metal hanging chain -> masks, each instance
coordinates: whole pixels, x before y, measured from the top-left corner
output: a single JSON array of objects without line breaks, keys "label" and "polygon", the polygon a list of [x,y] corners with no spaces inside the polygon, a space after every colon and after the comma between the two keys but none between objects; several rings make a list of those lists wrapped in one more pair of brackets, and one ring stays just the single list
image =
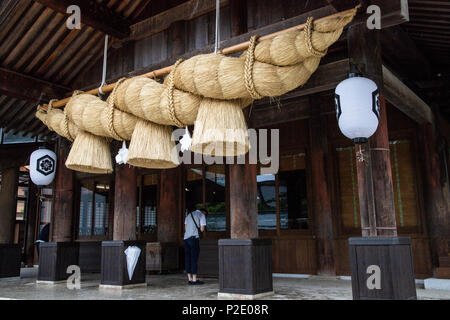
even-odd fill
[{"label": "metal hanging chain", "polygon": [[220,37],[220,0],[216,0],[216,15],[215,34],[215,48],[214,52],[216,55],[219,49]]},{"label": "metal hanging chain", "polygon": [[106,94],[102,91],[102,87],[106,85],[106,79],[107,63],[108,45],[108,40],[109,36],[107,34],[105,37],[104,53],[103,66],[102,77],[102,81],[98,90],[101,96],[102,95]]}]

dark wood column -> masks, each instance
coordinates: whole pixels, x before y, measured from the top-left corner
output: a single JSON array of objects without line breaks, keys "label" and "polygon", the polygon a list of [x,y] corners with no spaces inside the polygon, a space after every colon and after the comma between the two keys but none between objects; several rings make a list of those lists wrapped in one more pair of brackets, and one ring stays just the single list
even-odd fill
[{"label": "dark wood column", "polygon": [[158,241],[162,243],[169,242],[173,243],[179,241],[179,231],[181,212],[181,191],[182,185],[181,181],[182,175],[181,166],[176,168],[161,170],[159,201],[159,207],[157,215],[157,226]]},{"label": "dark wood column", "polygon": [[383,94],[382,69],[380,34],[380,30],[368,30],[365,24],[359,24],[348,27],[347,38],[351,72],[358,72],[376,82],[380,93],[380,113],[378,129],[363,148],[366,153],[370,158],[366,161],[357,163],[358,184],[360,200],[360,207],[363,235],[393,236],[397,235],[392,175],[389,152],[389,144],[385,101]]},{"label": "dark wood column", "polygon": [[52,223],[51,241],[56,242],[69,242],[73,240],[73,221],[74,199],[74,172],[66,167],[65,164],[70,148],[70,144],[68,140],[59,137],[57,157],[57,170],[55,178],[54,191],[54,199]]},{"label": "dark wood column", "polygon": [[136,222],[137,190],[137,168],[127,165],[116,165],[115,169],[114,206],[114,221],[113,240],[117,241],[124,240],[136,240]]},{"label": "dark wood column", "polygon": [[257,295],[273,295],[272,264],[272,239],[258,239],[257,181],[257,164],[229,164],[229,197],[231,239],[219,239],[219,296],[230,298],[236,295],[240,297],[249,295],[252,299]]},{"label": "dark wood column", "polygon": [[[397,233],[394,198],[391,166],[390,162],[389,143],[385,100],[383,95],[382,68],[380,36],[380,30],[368,30],[365,24],[350,26],[347,35],[350,66],[351,72],[357,72],[370,79],[374,80],[378,86],[380,107],[378,129],[365,145],[356,145],[358,189],[360,205],[361,223],[363,237],[349,239],[350,262],[353,299],[393,299],[417,299],[414,278],[414,274],[411,245],[411,239],[407,237],[397,237]],[[374,289],[370,289],[368,283],[370,266],[378,266],[381,279],[381,287]]]},{"label": "dark wood column", "polygon": [[324,274],[333,275],[336,273],[335,269],[333,251],[333,223],[330,193],[328,181],[327,164],[328,153],[327,134],[326,128],[327,128],[326,118],[320,116],[321,105],[313,105],[311,117],[309,121],[310,139],[310,162],[312,186],[314,232],[315,236],[318,262],[318,274]]},{"label": "dark wood column", "polygon": [[2,177],[0,193],[0,244],[12,244],[14,236],[14,230],[16,215],[16,197],[17,193],[18,173],[18,169],[15,167],[2,170]]},{"label": "dark wood column", "polygon": [[28,191],[27,210],[27,215],[25,220],[26,226],[26,233],[24,256],[26,265],[33,266],[34,262],[35,243],[36,235],[36,227],[38,208],[38,191],[37,187],[34,183],[30,182]]},{"label": "dark wood column", "polygon": [[229,166],[230,186],[230,219],[231,239],[248,238],[258,238],[257,205],[257,183],[256,176],[257,168],[256,164],[250,164],[232,164]]},{"label": "dark wood column", "polygon": [[425,209],[427,218],[427,222],[431,245],[432,258],[433,266],[439,266],[439,257],[444,257],[448,255],[449,249],[447,243],[450,242],[450,211],[448,194],[448,190],[445,184],[446,179],[445,174],[442,170],[441,162],[437,148],[437,135],[435,127],[431,124],[426,124],[421,127],[421,134],[422,158],[424,178]]},{"label": "dark wood column", "polygon": [[[137,234],[136,225],[137,219],[137,182],[138,168],[126,164],[122,165],[115,165],[115,175],[114,196],[113,241],[102,241],[101,268],[101,279],[100,288],[120,288],[140,286],[146,286],[145,278],[146,270],[146,242],[137,240]],[[140,250],[140,254],[134,271],[131,280],[129,277],[126,266],[126,261],[124,265],[125,251],[131,246],[137,246]],[[116,150],[119,144],[114,142]]]}]

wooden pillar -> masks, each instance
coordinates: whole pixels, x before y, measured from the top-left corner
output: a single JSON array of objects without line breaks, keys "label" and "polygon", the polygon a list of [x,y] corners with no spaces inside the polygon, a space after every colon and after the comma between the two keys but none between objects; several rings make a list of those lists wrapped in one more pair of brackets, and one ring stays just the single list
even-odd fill
[{"label": "wooden pillar", "polygon": [[325,274],[332,275],[336,274],[333,253],[333,223],[330,191],[328,186],[327,161],[328,156],[327,133],[326,129],[327,127],[326,118],[320,116],[321,105],[313,105],[311,117],[309,121],[310,139],[310,160],[312,187],[314,227],[318,264],[318,274]]},{"label": "wooden pillar", "polygon": [[229,166],[230,186],[230,220],[231,238],[236,239],[245,238],[249,239],[258,237],[258,228],[257,191],[257,182],[256,178],[257,166],[256,164],[247,164],[232,164]]},{"label": "wooden pillar", "polygon": [[167,242],[172,242],[170,243],[178,242],[181,211],[181,191],[182,185],[181,181],[182,175],[181,166],[176,168],[161,170],[159,201],[159,206],[157,216],[157,240],[162,243]]},{"label": "wooden pillar", "polygon": [[380,30],[368,30],[365,24],[358,24],[349,27],[347,38],[351,72],[358,72],[376,82],[380,93],[380,112],[378,129],[363,148],[371,159],[363,162],[357,162],[358,185],[360,198],[360,209],[363,232],[363,236],[371,235],[376,236],[397,236],[392,175],[389,152],[389,143],[386,112],[386,106],[383,94],[382,69],[380,35]]},{"label": "wooden pillar", "polygon": [[449,195],[447,187],[445,185],[446,180],[445,175],[442,171],[441,160],[437,148],[437,143],[435,127],[431,124],[424,124],[421,128],[421,145],[423,149],[421,151],[423,167],[424,179],[425,209],[427,218],[427,222],[430,239],[432,258],[432,262],[435,267],[439,266],[439,257],[444,257],[448,255],[449,251],[448,244],[450,241],[450,218]]},{"label": "wooden pillar", "polygon": [[115,185],[114,180],[110,180],[110,187],[108,195],[108,200],[109,204],[108,209],[108,226],[107,239],[111,240],[113,239],[114,225],[114,202],[115,196],[114,198],[115,192]]},{"label": "wooden pillar", "polygon": [[2,177],[0,193],[0,244],[13,244],[15,222],[16,218],[16,197],[17,193],[18,173],[18,169],[15,167],[11,168],[5,169],[1,171]]},{"label": "wooden pillar", "polygon": [[55,178],[54,191],[54,199],[51,230],[51,241],[56,242],[69,242],[73,240],[73,225],[74,191],[74,172],[66,167],[65,164],[70,148],[70,144],[68,140],[60,138],[58,142],[57,161],[57,170]]},{"label": "wooden pillar", "polygon": [[38,208],[38,190],[36,185],[30,181],[29,186],[28,192],[27,209],[27,213],[25,221],[26,225],[24,256],[26,265],[30,266],[34,266],[34,255],[35,249],[36,231],[36,227]]},{"label": "wooden pillar", "polygon": [[137,168],[127,165],[116,165],[115,170],[114,205],[114,221],[113,240],[117,241],[124,240],[136,240],[136,219],[137,211],[136,213],[137,199]]},{"label": "wooden pillar", "polygon": [[243,299],[252,299],[273,294],[272,241],[271,239],[258,239],[257,183],[257,164],[233,164],[229,165],[230,200],[229,198],[230,213],[231,239],[219,239],[219,297]]},{"label": "wooden pillar", "polygon": [[[380,30],[369,30],[364,23],[349,27],[347,37],[351,72],[357,72],[375,81],[379,91],[379,122],[377,130],[364,146],[356,145],[358,188],[360,206],[362,237],[349,239],[350,262],[353,299],[390,299],[417,299],[415,286],[411,244],[411,239],[407,237],[397,237],[397,233],[394,198],[389,149],[389,138],[387,125],[386,106],[383,94],[382,67],[380,37]],[[372,289],[368,287],[370,270],[375,265],[378,269],[382,284],[380,288]]]}]

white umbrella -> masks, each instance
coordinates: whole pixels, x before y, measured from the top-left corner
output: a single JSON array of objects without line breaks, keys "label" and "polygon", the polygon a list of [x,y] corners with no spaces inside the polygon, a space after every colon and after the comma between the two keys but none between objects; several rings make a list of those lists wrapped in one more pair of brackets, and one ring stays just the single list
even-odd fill
[{"label": "white umbrella", "polygon": [[129,280],[131,280],[138,260],[140,255],[141,250],[139,247],[135,246],[130,246],[123,252],[125,252],[127,259],[127,267],[129,278]]}]

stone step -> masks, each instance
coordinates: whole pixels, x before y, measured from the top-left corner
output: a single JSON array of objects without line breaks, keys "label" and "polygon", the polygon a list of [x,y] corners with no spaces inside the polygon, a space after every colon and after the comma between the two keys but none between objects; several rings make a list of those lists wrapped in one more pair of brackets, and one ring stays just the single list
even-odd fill
[{"label": "stone step", "polygon": [[436,269],[436,277],[440,279],[450,279],[450,267],[440,267]]},{"label": "stone step", "polygon": [[435,290],[443,290],[450,291],[450,280],[446,279],[429,278],[424,280],[424,287],[426,290],[430,289]]}]

